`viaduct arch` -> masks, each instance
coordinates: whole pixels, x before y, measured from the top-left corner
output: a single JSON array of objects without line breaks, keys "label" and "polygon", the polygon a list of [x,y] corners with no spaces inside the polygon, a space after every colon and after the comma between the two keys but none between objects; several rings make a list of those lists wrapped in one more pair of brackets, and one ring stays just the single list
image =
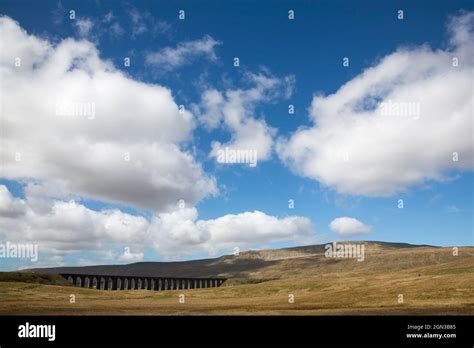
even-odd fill
[{"label": "viaduct arch", "polygon": [[120,276],[98,275],[78,274],[60,273],[61,276],[77,287],[98,289],[103,290],[152,290],[156,291],[167,290],[193,289],[210,288],[220,287],[227,279],[225,278],[187,278],[165,277],[152,277],[130,276]]}]

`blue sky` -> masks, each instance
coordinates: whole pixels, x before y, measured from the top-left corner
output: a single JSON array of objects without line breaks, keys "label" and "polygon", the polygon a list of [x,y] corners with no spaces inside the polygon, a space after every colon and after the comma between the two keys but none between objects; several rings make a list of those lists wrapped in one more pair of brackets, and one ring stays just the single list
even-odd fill
[{"label": "blue sky", "polygon": [[[438,117],[426,111],[410,134],[421,131],[420,137],[399,136],[382,127],[380,139],[400,139],[400,144],[374,140],[375,146],[351,147],[356,153],[373,152],[374,163],[356,164],[346,173],[323,150],[332,151],[323,138],[339,145],[358,131],[343,119],[345,114],[334,109],[328,96],[333,95],[336,102],[348,97],[337,91],[344,85],[359,80],[366,69],[379,68],[382,82],[367,80],[375,86],[386,83],[391,96],[406,95],[411,87],[418,93],[423,83],[439,83],[436,77],[450,76],[451,71],[440,63],[472,50],[472,1],[466,1],[316,1],[199,1],[0,1],[0,14],[12,19],[29,34],[56,47],[66,38],[83,39],[95,46],[100,60],[109,62],[129,80],[169,89],[175,105],[184,105],[194,123],[183,122],[177,128],[191,127],[188,134],[170,139],[203,170],[187,179],[208,185],[208,178],[215,179],[215,188],[206,188],[190,195],[187,217],[170,221],[170,229],[164,214],[173,214],[170,204],[177,196],[155,208],[152,204],[107,191],[100,175],[115,176],[95,162],[64,166],[60,159],[43,152],[39,155],[45,168],[25,172],[15,171],[7,163],[0,174],[0,185],[6,186],[8,202],[41,214],[24,190],[27,185],[45,186],[41,193],[51,204],[74,201],[77,208],[99,212],[116,210],[132,216],[143,216],[147,222],[133,220],[142,232],[128,231],[132,234],[144,233],[144,244],[114,235],[95,233],[82,241],[79,228],[66,233],[71,239],[58,242],[57,231],[70,225],[57,222],[31,239],[25,230],[48,224],[48,213],[31,222],[21,215],[15,215],[20,231],[13,235],[11,216],[0,221],[0,240],[38,243],[51,258],[42,261],[47,265],[126,262],[141,260],[188,259],[230,253],[234,246],[244,249],[285,246],[341,240],[375,240],[447,246],[473,245],[473,137],[439,125]],[[230,99],[231,91],[247,91],[253,89],[264,94],[251,101],[226,105],[240,112],[241,125],[251,119],[273,129],[271,150],[254,169],[245,164],[219,164],[211,154],[214,142],[231,145],[243,134],[257,140],[261,134],[251,135],[252,127],[233,129],[222,105],[217,106],[220,121],[217,127],[207,127],[203,121],[209,113],[203,102],[203,92],[213,90]],[[256,231],[272,217],[277,229],[288,224],[293,233],[273,235],[263,228],[261,237],[220,237],[222,226],[238,229],[242,222],[254,219],[256,224],[244,227]],[[176,60],[179,46],[189,48],[175,68],[165,69],[169,62],[151,63],[147,58],[168,48]],[[68,179],[71,170],[97,176],[97,190],[80,188],[79,180]],[[3,134],[16,131],[6,112],[21,118],[19,103],[10,99],[5,115]],[[389,68],[385,69],[384,58],[392,55],[404,65],[399,81],[389,76]],[[440,109],[435,103],[459,103],[455,96],[442,100],[427,93],[420,110]],[[443,162],[436,153],[459,150],[462,164]],[[460,109],[458,122],[472,132],[472,99],[470,115]],[[468,42],[456,43],[448,28],[460,31],[467,28]],[[309,145],[297,141],[305,129],[318,139]],[[103,229],[93,225],[103,217],[88,215],[82,228]],[[460,60],[459,71],[470,72],[473,64],[472,57]],[[9,260],[1,264],[0,270],[21,267],[23,261]],[[257,75],[273,81],[276,87],[261,87],[254,79]],[[204,52],[190,42],[204,43],[210,37],[215,44]],[[123,136],[114,133],[114,145],[121,137],[128,145],[127,125],[122,123]],[[373,126],[363,119],[364,136],[372,137]],[[462,87],[467,75],[455,72],[452,77]],[[351,108],[352,120],[362,120],[365,114]],[[239,213],[261,211],[265,216],[239,216]],[[130,258],[120,256],[125,246],[133,250]],[[158,219],[156,230],[140,225],[149,223]],[[191,229],[175,231],[174,226],[181,223]],[[469,19],[456,26],[454,19],[464,16]],[[387,96],[384,91],[374,92],[379,101]],[[288,104],[295,105],[295,115],[288,115]],[[133,111],[124,111],[129,121],[134,122]],[[295,20],[288,20],[289,9],[295,10]],[[86,21],[84,32],[80,31],[77,21]],[[123,65],[124,57],[131,57],[130,68]],[[314,97],[320,95],[323,101],[316,108]],[[398,160],[401,173],[391,172]],[[178,12],[185,9],[185,20],[179,20]],[[69,20],[69,10],[75,10],[76,19]],[[343,57],[349,57],[349,67],[342,66]],[[231,223],[218,219],[232,214]],[[65,181],[65,189],[50,190]],[[15,143],[14,136],[6,134],[7,142]],[[234,67],[234,57],[240,58],[240,67]],[[125,101],[133,96],[133,92],[120,97]],[[54,139],[58,129],[48,127]],[[145,238],[168,233],[171,237]],[[45,79],[47,89],[56,82]],[[84,247],[71,247],[71,243],[84,243]],[[396,18],[398,10],[403,10],[403,19]],[[294,209],[287,206],[290,199],[294,200]],[[418,54],[422,46],[429,54]],[[333,119],[340,117],[341,129]],[[434,77],[432,81],[424,80],[427,74]],[[96,100],[100,118],[100,97]],[[141,161],[144,166],[152,166],[149,161]],[[404,209],[397,208],[401,198]],[[412,63],[404,62],[404,53]]]}]

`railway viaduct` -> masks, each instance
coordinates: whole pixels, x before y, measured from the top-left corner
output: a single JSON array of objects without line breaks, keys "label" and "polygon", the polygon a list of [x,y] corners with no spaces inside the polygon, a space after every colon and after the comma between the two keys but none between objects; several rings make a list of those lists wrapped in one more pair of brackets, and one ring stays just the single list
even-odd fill
[{"label": "railway viaduct", "polygon": [[93,275],[81,274],[60,273],[61,276],[77,287],[105,290],[165,290],[195,289],[206,288],[212,288],[221,286],[227,279],[225,278],[187,278],[165,277],[148,277],[126,276]]}]

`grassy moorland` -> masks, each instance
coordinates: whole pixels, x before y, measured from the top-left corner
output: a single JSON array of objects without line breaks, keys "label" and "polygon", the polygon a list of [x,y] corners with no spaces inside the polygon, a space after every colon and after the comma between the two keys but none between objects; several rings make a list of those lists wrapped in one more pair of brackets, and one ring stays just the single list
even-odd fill
[{"label": "grassy moorland", "polygon": [[[288,249],[243,253],[233,259],[227,257],[220,262],[248,264],[248,271],[242,268],[220,288],[165,291],[104,291],[78,288],[66,285],[50,285],[35,281],[25,282],[25,280],[0,275],[0,315],[341,315],[399,315],[403,314],[422,315],[474,315],[474,247],[459,248],[459,256],[453,256],[452,248],[420,247],[399,247],[368,241],[364,262],[359,262],[354,259],[326,259],[320,249]],[[70,303],[70,294],[75,294],[75,303]],[[179,302],[179,294],[184,294],[184,303]],[[289,303],[289,294],[294,295],[294,303]],[[233,276],[221,271],[220,276]],[[399,303],[399,295],[403,295],[403,303]]]}]

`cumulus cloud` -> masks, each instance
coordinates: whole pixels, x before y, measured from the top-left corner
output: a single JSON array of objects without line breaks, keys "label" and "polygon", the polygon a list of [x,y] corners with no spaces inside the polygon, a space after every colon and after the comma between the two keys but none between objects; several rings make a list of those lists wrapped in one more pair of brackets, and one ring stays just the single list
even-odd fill
[{"label": "cumulus cloud", "polygon": [[[181,208],[174,211],[154,215],[150,220],[122,212],[117,209],[91,210],[76,200],[64,201],[42,195],[43,200],[37,200],[38,194],[47,191],[39,184],[27,184],[24,199],[13,197],[5,186],[0,185],[0,239],[18,242],[33,242],[38,244],[42,253],[56,255],[71,254],[83,251],[94,252],[102,258],[126,261],[135,261],[143,259],[145,248],[154,248],[164,259],[175,259],[201,252],[213,255],[224,252],[231,252],[235,246],[242,250],[254,248],[276,242],[290,242],[309,243],[314,241],[313,226],[308,218],[293,216],[278,218],[259,211],[230,214],[215,219],[199,220],[196,208]],[[113,251],[117,248],[128,251],[121,255]]]},{"label": "cumulus cloud", "polygon": [[[65,201],[53,199],[43,196],[41,201],[35,200],[35,192],[42,187],[36,184],[29,184],[25,192],[25,199],[12,197],[5,186],[0,185],[0,239],[18,242],[31,242],[39,244],[42,252],[51,253],[68,253],[82,251],[92,251],[117,245],[141,245],[143,237],[146,233],[148,223],[145,218],[124,213],[116,209],[106,210],[99,212],[89,209],[75,200]],[[15,215],[11,215],[10,211],[17,211]]]},{"label": "cumulus cloud", "polygon": [[[3,139],[0,155],[3,159],[2,174],[4,178],[24,182],[24,198],[14,197],[4,185],[0,185],[0,240],[37,243],[42,253],[55,262],[63,262],[66,255],[93,253],[100,259],[130,261],[143,259],[147,248],[152,248],[165,258],[175,258],[200,252],[212,254],[231,251],[236,246],[243,250],[277,242],[311,241],[314,236],[310,219],[294,216],[279,218],[259,211],[230,214],[210,220],[200,220],[194,203],[216,192],[215,179],[206,175],[187,149],[196,123],[192,114],[179,112],[170,90],[158,85],[139,82],[121,73],[108,61],[101,59],[95,46],[87,40],[66,39],[55,44],[26,33],[16,22],[7,17],[0,17],[0,33],[4,49],[0,51],[0,67],[2,74]],[[222,122],[237,127],[255,122],[263,126],[265,122],[249,120],[231,108],[251,105],[259,100],[275,98],[278,80],[256,75],[251,77],[257,87],[246,91],[233,90],[225,94]],[[83,199],[94,199],[106,203],[116,203],[151,211],[149,218],[126,213],[116,208],[93,210],[82,203]],[[176,203],[182,198],[189,208],[178,208]],[[116,252],[126,247],[132,251],[122,254]],[[21,59],[21,65],[15,66],[16,57]]]},{"label": "cumulus cloud", "polygon": [[[3,162],[3,177],[15,180],[39,180],[53,189],[59,187],[65,192],[103,201],[118,203],[159,212],[175,205],[181,198],[191,205],[205,197],[216,193],[215,179],[206,175],[186,147],[191,140],[195,123],[192,113],[179,111],[170,90],[155,84],[147,84],[134,80],[115,69],[112,63],[101,59],[95,46],[90,41],[66,39],[56,45],[32,35],[28,35],[18,24],[8,17],[0,17],[0,34],[3,48],[0,53],[0,67],[2,74],[3,143],[0,152]],[[21,58],[21,66],[15,66],[15,58]]]},{"label": "cumulus cloud", "polygon": [[363,234],[367,234],[371,232],[371,227],[364,224],[358,220],[354,218],[346,217],[341,217],[333,220],[329,225],[330,228],[339,235],[343,237],[349,237]]},{"label": "cumulus cloud", "polygon": [[343,194],[374,196],[388,196],[429,180],[443,181],[448,179],[453,171],[472,170],[474,166],[472,108],[472,76],[474,48],[473,32],[474,22],[474,12],[450,19],[448,30],[451,36],[448,49],[442,50],[433,50],[426,46],[399,49],[342,86],[337,92],[331,95],[315,95],[310,109],[313,126],[299,129],[288,138],[278,140],[277,149],[280,158],[297,174],[317,180]]},{"label": "cumulus cloud", "polygon": [[215,46],[222,44],[206,34],[202,39],[192,41],[188,41],[180,43],[174,48],[168,47],[162,49],[157,52],[151,52],[146,55],[145,58],[146,63],[154,66],[159,71],[172,71],[182,66],[190,64],[194,59],[203,57],[212,61],[218,60],[215,51]]},{"label": "cumulus cloud", "polygon": [[222,126],[231,133],[231,140],[225,144],[218,141],[213,141],[210,156],[218,158],[218,152],[226,148],[232,151],[253,151],[257,153],[258,161],[267,160],[271,158],[273,146],[273,139],[277,130],[267,125],[264,119],[255,118],[255,109],[258,104],[264,102],[272,102],[279,99],[287,99],[292,95],[295,82],[293,75],[282,78],[278,78],[262,72],[257,74],[248,73],[245,78],[253,87],[246,89],[228,89],[222,92],[215,89],[208,89],[202,93],[200,104],[195,106],[195,110],[201,123],[208,129],[214,129]]},{"label": "cumulus cloud", "polygon": [[[229,214],[212,220],[198,220],[197,210],[193,208],[185,208],[174,212],[160,214],[151,223],[151,233],[156,237],[154,246],[164,257],[172,257],[175,252],[190,255],[197,252],[204,252],[214,255],[224,252],[228,252],[237,246],[241,251],[277,242],[293,242],[304,244],[314,242],[313,226],[310,220],[304,217],[292,216],[281,218],[270,216],[260,211],[246,212],[238,214]],[[152,231],[166,231],[166,233],[154,232]]]},{"label": "cumulus cloud", "polygon": [[16,199],[13,197],[5,186],[1,185],[0,188],[0,215],[11,218],[21,216],[25,211],[25,205],[24,201],[20,199]]}]

